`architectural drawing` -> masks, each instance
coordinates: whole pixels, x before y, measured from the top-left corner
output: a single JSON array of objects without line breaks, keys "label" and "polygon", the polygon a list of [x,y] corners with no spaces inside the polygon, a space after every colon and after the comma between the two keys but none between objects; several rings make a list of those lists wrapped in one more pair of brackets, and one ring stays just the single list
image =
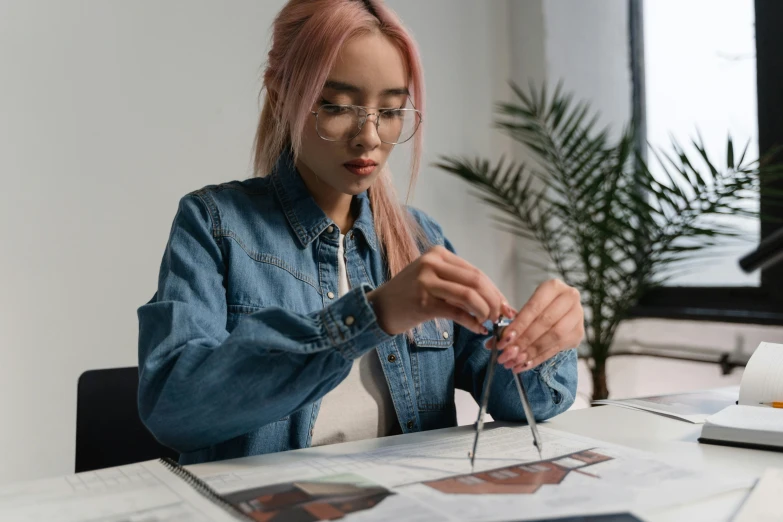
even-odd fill
[{"label": "architectural drawing", "polygon": [[[341,475],[337,477],[326,477],[322,480],[310,481],[295,481],[249,489],[223,496],[231,503],[252,518],[259,522],[289,521],[310,522],[339,519],[347,514],[370,509],[376,506],[386,498],[395,494],[385,488],[368,483],[363,478],[352,475]],[[345,480],[340,482],[334,479]]]},{"label": "architectural drawing", "polygon": [[556,485],[561,483],[569,473],[576,472],[594,476],[583,469],[594,464],[611,460],[613,458],[592,450],[584,450],[551,459],[511,466],[475,473],[450,477],[438,480],[425,482],[424,484],[443,493],[452,494],[532,494],[538,491],[542,485]]}]

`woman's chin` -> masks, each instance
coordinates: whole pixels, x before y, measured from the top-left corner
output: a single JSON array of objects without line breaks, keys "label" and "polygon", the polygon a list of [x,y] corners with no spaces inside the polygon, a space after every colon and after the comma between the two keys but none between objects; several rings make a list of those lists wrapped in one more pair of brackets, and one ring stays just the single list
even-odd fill
[{"label": "woman's chin", "polygon": [[343,188],[343,192],[347,194],[356,195],[360,194],[365,191],[370,187],[371,187],[376,177],[377,176],[372,175],[358,179],[354,178],[346,183]]}]

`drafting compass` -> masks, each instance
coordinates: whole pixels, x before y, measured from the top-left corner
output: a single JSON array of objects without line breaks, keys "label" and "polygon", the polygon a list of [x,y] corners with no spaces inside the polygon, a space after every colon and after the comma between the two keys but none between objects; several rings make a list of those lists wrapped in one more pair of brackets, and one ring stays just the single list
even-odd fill
[{"label": "drafting compass", "polygon": [[[471,469],[473,470],[479,439],[484,427],[484,418],[487,411],[492,382],[496,368],[499,354],[498,344],[506,327],[511,324],[512,320],[502,317],[493,326],[493,339],[489,363],[486,372],[479,413],[475,426],[475,436],[472,451],[468,453],[471,461]],[[537,425],[526,392],[522,378],[522,374],[518,373],[513,376],[528,424],[532,430],[533,443],[536,447],[541,458],[543,446],[537,429]]]}]

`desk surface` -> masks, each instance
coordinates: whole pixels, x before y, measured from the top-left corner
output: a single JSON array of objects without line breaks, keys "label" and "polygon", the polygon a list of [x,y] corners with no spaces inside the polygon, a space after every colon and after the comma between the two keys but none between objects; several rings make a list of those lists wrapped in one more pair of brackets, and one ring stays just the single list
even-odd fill
[{"label": "desk surface", "polygon": [[[614,443],[650,452],[676,465],[712,472],[729,473],[737,476],[758,477],[766,467],[783,467],[783,453],[701,444],[697,442],[702,426],[646,412],[608,405],[569,411],[545,423],[550,428]],[[399,444],[414,444],[450,435],[472,431],[472,425],[440,430],[346,443],[218,462],[192,465],[187,468],[200,476],[251,466],[268,466],[321,456],[356,453]],[[747,492],[731,492],[688,505],[652,513],[640,513],[646,521],[713,521],[729,520],[745,498]]]}]

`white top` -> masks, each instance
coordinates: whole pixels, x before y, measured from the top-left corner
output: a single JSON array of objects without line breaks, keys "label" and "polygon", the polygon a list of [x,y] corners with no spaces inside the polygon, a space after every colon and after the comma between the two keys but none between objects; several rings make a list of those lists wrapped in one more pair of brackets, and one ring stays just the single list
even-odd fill
[{"label": "white top", "polygon": [[[316,446],[385,436],[390,434],[396,424],[396,414],[377,351],[371,350],[354,361],[349,374],[338,386],[323,397],[321,405],[313,430],[311,446]],[[338,248],[338,292],[341,297],[350,290],[347,274],[344,246],[345,236],[340,234]]]}]

